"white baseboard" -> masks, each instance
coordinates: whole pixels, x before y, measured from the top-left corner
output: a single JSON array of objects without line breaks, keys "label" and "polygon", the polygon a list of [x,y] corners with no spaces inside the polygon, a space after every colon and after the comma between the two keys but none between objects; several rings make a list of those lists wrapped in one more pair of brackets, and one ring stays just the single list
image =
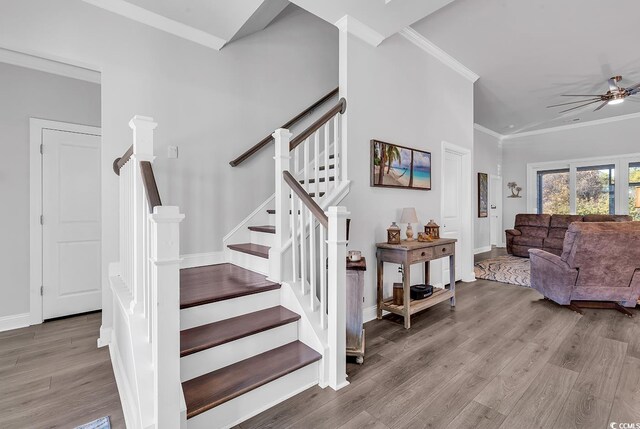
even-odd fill
[{"label": "white baseboard", "polygon": [[193,254],[189,254],[181,255],[181,269],[188,268],[218,264],[227,262],[224,250],[219,252],[199,253]]},{"label": "white baseboard", "polygon": [[110,345],[112,333],[112,328],[110,327],[105,327],[101,326],[100,329],[100,336],[97,341],[97,344],[98,348],[99,348]]},{"label": "white baseboard", "polygon": [[135,428],[137,420],[136,415],[136,407],[133,401],[135,397],[133,391],[126,375],[124,366],[121,359],[116,339],[115,336],[109,345],[109,349],[112,366],[120,399],[122,406],[125,423],[127,427]]},{"label": "white baseboard", "polygon": [[485,246],[478,248],[474,249],[474,255],[477,254],[487,252],[492,250],[492,247],[490,246]]},{"label": "white baseboard", "polygon": [[370,321],[376,319],[377,315],[377,307],[376,305],[368,307],[364,308],[363,309],[363,323],[369,322]]},{"label": "white baseboard", "polygon": [[18,314],[0,317],[0,332],[21,328],[25,327],[30,326],[30,313],[21,313],[23,314]]}]

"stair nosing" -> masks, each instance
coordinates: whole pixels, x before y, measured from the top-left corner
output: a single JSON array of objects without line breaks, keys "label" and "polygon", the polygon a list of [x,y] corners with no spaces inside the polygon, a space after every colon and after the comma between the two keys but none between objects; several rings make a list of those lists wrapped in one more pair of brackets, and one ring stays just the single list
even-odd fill
[{"label": "stair nosing", "polygon": [[224,326],[224,323],[237,323],[244,319],[246,319],[256,315],[256,313],[262,313],[279,309],[279,311],[285,310],[291,313],[288,317],[282,318],[275,322],[262,324],[250,330],[226,338],[221,341],[217,341],[205,342],[197,347],[193,347],[189,349],[180,349],[180,357],[184,357],[215,347],[225,344],[247,337],[298,321],[302,316],[281,306],[275,306],[269,308],[219,321],[183,330],[181,333],[202,329],[206,327],[214,328]]},{"label": "stair nosing", "polygon": [[278,379],[294,372],[320,360],[322,356],[314,350],[298,340],[282,346],[268,351],[238,362],[187,381],[183,382],[183,390],[189,390],[184,387],[192,382],[203,377],[209,377],[216,372],[225,371],[234,366],[244,364],[248,361],[254,362],[259,362],[264,359],[268,354],[273,353],[280,349],[287,348],[298,347],[302,346],[310,351],[314,354],[303,361],[301,361],[293,364],[286,368],[281,368],[276,372],[274,372],[263,378],[229,393],[226,397],[211,401],[200,405],[194,409],[189,410],[189,404],[187,399],[187,420],[239,397],[251,391],[266,385]]},{"label": "stair nosing", "polygon": [[270,234],[275,234],[275,226],[271,225],[263,225],[261,226],[249,226],[248,228],[250,231],[259,232]]},{"label": "stair nosing", "polygon": [[[268,259],[268,251],[271,247],[252,243],[239,243],[235,244],[230,244],[226,246],[232,250],[251,255],[265,259]],[[266,253],[258,251],[254,251],[249,249],[245,249],[237,246],[247,245],[247,244],[260,247],[266,249]]]}]

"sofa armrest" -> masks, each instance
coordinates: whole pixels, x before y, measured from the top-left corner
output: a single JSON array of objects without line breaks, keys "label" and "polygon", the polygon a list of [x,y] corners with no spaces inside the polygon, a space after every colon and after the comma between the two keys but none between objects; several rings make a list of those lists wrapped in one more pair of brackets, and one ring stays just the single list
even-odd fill
[{"label": "sofa armrest", "polygon": [[508,229],[504,232],[508,235],[519,236],[522,234],[521,231],[520,231],[516,229]]},{"label": "sofa armrest", "polygon": [[529,249],[530,257],[538,257],[560,268],[564,268],[570,270],[572,270],[567,263],[560,258],[560,256],[551,253],[540,249]]},{"label": "sofa armrest", "polygon": [[570,304],[572,292],[578,275],[578,270],[572,268],[557,255],[538,249],[529,249],[531,268],[531,287],[539,291],[546,297],[551,299],[559,304],[564,305]]}]

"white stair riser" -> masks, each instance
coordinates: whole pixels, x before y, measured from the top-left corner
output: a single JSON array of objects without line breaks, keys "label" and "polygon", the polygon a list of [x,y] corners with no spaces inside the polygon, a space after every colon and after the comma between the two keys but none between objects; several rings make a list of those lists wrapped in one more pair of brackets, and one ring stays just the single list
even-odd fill
[{"label": "white stair riser", "polygon": [[318,361],[300,369],[260,387],[199,415],[187,420],[187,429],[195,429],[230,428],[317,384],[318,380]]},{"label": "white stair riser", "polygon": [[280,289],[273,290],[249,295],[184,309],[180,310],[181,330],[189,329],[198,326],[219,321],[249,313],[258,311],[280,305]]},{"label": "white stair riser", "polygon": [[269,271],[269,263],[268,259],[252,255],[242,252],[231,250],[230,255],[230,263],[241,267],[264,275],[268,275]]},{"label": "white stair riser", "polygon": [[257,244],[270,247],[274,247],[276,235],[275,234],[253,231],[251,231],[251,236],[250,243]]},{"label": "white stair riser", "polygon": [[281,326],[208,349],[188,356],[182,357],[180,361],[181,369],[181,382],[185,381],[230,365],[295,341],[298,339],[298,329],[297,322],[293,322],[286,325]]}]

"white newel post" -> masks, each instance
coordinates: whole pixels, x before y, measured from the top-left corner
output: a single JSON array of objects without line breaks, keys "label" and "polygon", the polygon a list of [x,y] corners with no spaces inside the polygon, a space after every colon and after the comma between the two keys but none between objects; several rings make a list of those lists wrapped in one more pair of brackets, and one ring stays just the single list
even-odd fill
[{"label": "white newel post", "polygon": [[179,270],[180,266],[179,249],[179,225],[185,216],[179,213],[178,207],[170,206],[157,206],[151,216],[151,237],[152,293],[154,298],[151,303],[155,306],[152,331],[154,378],[154,420],[157,424],[156,429],[175,429],[181,427],[181,405],[184,401],[180,378],[180,320],[179,293],[180,287]]},{"label": "white newel post", "polygon": [[133,194],[134,198],[133,211],[133,256],[134,260],[133,267],[133,306],[132,310],[146,314],[147,310],[145,306],[144,274],[145,260],[148,256],[145,251],[145,239],[144,232],[149,212],[141,173],[140,162],[145,161],[153,162],[154,158],[153,151],[153,131],[157,125],[150,117],[135,115],[128,124],[133,131],[133,153],[130,161],[132,164],[134,177],[133,182]]},{"label": "white newel post", "polygon": [[344,206],[331,206],[326,213],[328,217],[328,333],[329,359],[329,378],[328,383],[331,388],[337,390],[349,384],[346,378],[346,295],[345,287],[346,283],[346,219],[349,214]]},{"label": "white newel post", "polygon": [[283,175],[283,171],[289,171],[291,158],[289,147],[292,134],[287,129],[279,128],[272,135],[275,141],[275,211],[275,234],[276,238],[275,245],[269,250],[269,279],[275,282],[283,282],[283,264],[282,250],[290,235],[290,219],[289,212],[291,203],[289,197],[289,188],[284,180]]}]

